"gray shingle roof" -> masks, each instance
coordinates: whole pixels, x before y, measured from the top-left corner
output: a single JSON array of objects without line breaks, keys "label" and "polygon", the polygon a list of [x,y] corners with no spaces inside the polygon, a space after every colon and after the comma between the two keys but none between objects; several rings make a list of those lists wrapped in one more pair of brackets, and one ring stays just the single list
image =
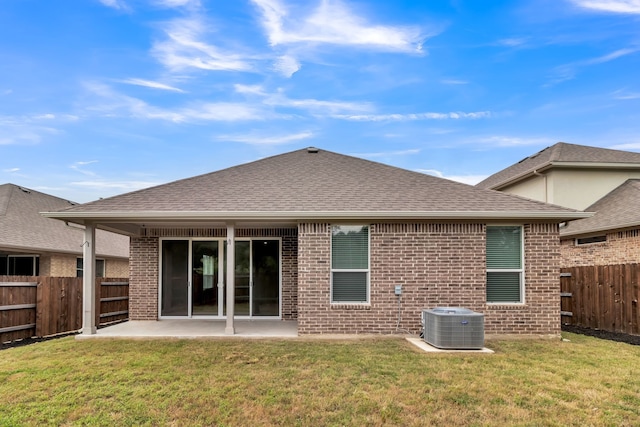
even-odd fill
[{"label": "gray shingle roof", "polygon": [[[82,254],[83,231],[76,226],[68,226],[64,222],[43,217],[40,212],[58,210],[73,206],[69,201],[12,184],[0,185],[0,248],[35,252],[56,252],[78,254]],[[124,236],[99,230],[96,235],[96,251],[99,256],[129,258],[129,239]]]},{"label": "gray shingle roof", "polygon": [[561,236],[573,236],[611,230],[640,226],[640,180],[634,179],[630,179],[587,208],[587,210],[596,214],[592,217],[569,222],[561,231]]},{"label": "gray shingle roof", "polygon": [[98,218],[104,213],[130,213],[132,217],[150,212],[188,213],[193,212],[220,213],[257,212],[266,214],[276,212],[306,213],[339,212],[471,212],[544,213],[552,217],[573,215],[576,211],[490,190],[484,190],[463,184],[366,160],[322,150],[314,152],[302,149],[211,173],[68,208],[63,213],[67,219],[77,215],[87,217],[93,214]]},{"label": "gray shingle roof", "polygon": [[560,142],[520,161],[490,176],[476,185],[477,187],[485,189],[495,189],[508,182],[518,177],[557,163],[631,163],[640,164],[640,153],[571,144]]}]

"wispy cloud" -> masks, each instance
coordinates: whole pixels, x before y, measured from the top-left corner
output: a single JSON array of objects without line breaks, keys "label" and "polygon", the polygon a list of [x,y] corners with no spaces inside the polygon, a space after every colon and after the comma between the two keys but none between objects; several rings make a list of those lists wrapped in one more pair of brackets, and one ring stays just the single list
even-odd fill
[{"label": "wispy cloud", "polygon": [[225,102],[209,103],[205,102],[195,103],[173,109],[162,108],[151,105],[140,99],[119,93],[103,83],[87,82],[85,86],[87,90],[98,98],[93,105],[86,108],[89,112],[109,117],[121,116],[144,119],[168,121],[178,123],[205,121],[234,122],[255,120],[259,121],[277,118],[288,118],[288,116],[274,113],[263,106],[254,104]]},{"label": "wispy cloud", "polygon": [[465,80],[455,79],[443,79],[439,81],[443,84],[450,85],[465,85],[469,83],[469,82]]},{"label": "wispy cloud", "polygon": [[244,143],[254,145],[283,145],[314,137],[314,133],[310,131],[305,131],[292,134],[272,136],[259,135],[255,133],[244,135],[222,135],[217,137],[217,140]]},{"label": "wispy cloud", "polygon": [[82,187],[101,191],[106,190],[129,191],[133,191],[150,187],[161,184],[160,182],[144,181],[118,181],[96,180],[91,181],[77,181],[69,183],[74,186]]},{"label": "wispy cloud", "polygon": [[157,6],[170,8],[183,7],[199,7],[201,4],[200,0],[153,0],[152,3]]},{"label": "wispy cloud", "polygon": [[[52,135],[60,134],[61,130],[51,125],[60,124],[55,114],[39,114],[31,116],[0,116],[0,145],[31,145],[38,144],[44,139]],[[65,119],[64,115],[60,118],[67,121],[75,119]],[[71,118],[76,116],[67,116]],[[46,124],[42,123],[46,120]]]},{"label": "wispy cloud", "polygon": [[640,93],[628,92],[625,90],[620,89],[622,90],[617,90],[611,94],[613,99],[622,100],[631,100],[640,99]]},{"label": "wispy cloud", "polygon": [[284,76],[289,78],[301,68],[301,64],[297,59],[292,56],[288,55],[285,55],[278,57],[274,64],[274,69],[278,72]]},{"label": "wispy cloud", "polygon": [[573,79],[581,68],[606,63],[615,60],[619,58],[639,52],[640,48],[633,47],[635,48],[627,48],[619,49],[601,56],[571,63],[559,66],[555,68],[554,73],[555,75],[549,84],[556,84]]},{"label": "wispy cloud", "polygon": [[512,37],[510,38],[506,38],[498,40],[497,43],[498,45],[510,47],[518,47],[526,44],[528,40],[527,38],[519,37],[521,38],[516,37]]},{"label": "wispy cloud", "polygon": [[640,142],[634,142],[636,143],[631,143],[619,144],[611,146],[609,148],[618,150],[639,151],[640,151]]},{"label": "wispy cloud", "polygon": [[366,158],[378,158],[398,156],[403,156],[416,154],[420,153],[421,149],[408,149],[402,150],[379,152],[359,153],[352,153],[353,157],[354,156]]},{"label": "wispy cloud", "polygon": [[89,176],[96,176],[96,173],[93,172],[85,169],[84,166],[96,163],[99,161],[94,160],[90,161],[80,161],[76,162],[70,166],[68,167],[82,174]]},{"label": "wispy cloud", "polygon": [[633,14],[640,14],[640,0],[569,0],[575,5],[582,8],[612,13]]},{"label": "wispy cloud", "polygon": [[441,178],[447,179],[469,185],[474,185],[480,182],[488,177],[488,175],[446,175],[440,171],[435,169],[417,169],[414,171],[426,174]]},{"label": "wispy cloud", "polygon": [[6,173],[15,173],[20,171],[20,168],[10,168],[8,169],[4,169],[3,172]]},{"label": "wispy cloud", "polygon": [[300,43],[323,43],[347,46],[357,46],[371,48],[378,50],[404,52],[420,52],[425,38],[419,27],[378,25],[369,23],[366,19],[357,15],[339,0],[321,0],[317,8],[307,16],[300,16],[291,14],[289,9],[281,0],[251,0],[260,9],[262,16],[262,24],[267,34],[269,41],[272,46]]},{"label": "wispy cloud", "polygon": [[124,0],[99,0],[99,2],[103,4],[105,6],[119,10],[123,10],[126,11],[130,10],[129,6],[127,4]]},{"label": "wispy cloud", "polygon": [[387,121],[405,121],[428,120],[444,120],[473,119],[490,118],[493,114],[488,111],[482,111],[480,112],[456,112],[442,113],[430,112],[422,113],[400,114],[375,114],[353,115],[338,114],[332,115],[333,118],[354,121],[370,122]]},{"label": "wispy cloud", "polygon": [[492,136],[475,139],[471,142],[478,143],[494,147],[513,147],[518,146],[541,145],[550,145],[557,142],[549,138],[539,137],[534,137],[528,138],[504,136],[496,135],[497,136]]},{"label": "wispy cloud", "polygon": [[150,88],[176,92],[185,93],[185,91],[181,89],[162,83],[154,81],[147,80],[135,78],[128,78],[130,79],[117,80],[122,83],[133,85],[141,86]]},{"label": "wispy cloud", "polygon": [[164,31],[167,37],[165,40],[154,43],[151,54],[163,65],[173,72],[192,69],[226,71],[249,71],[254,68],[244,55],[225,51],[209,43],[204,40],[211,26],[206,24],[198,17],[191,17],[171,21],[165,24]]}]

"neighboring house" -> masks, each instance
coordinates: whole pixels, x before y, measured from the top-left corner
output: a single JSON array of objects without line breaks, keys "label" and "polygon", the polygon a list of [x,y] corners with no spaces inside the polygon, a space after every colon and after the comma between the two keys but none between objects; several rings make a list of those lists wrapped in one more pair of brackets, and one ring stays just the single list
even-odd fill
[{"label": "neighboring house", "polygon": [[561,143],[557,143],[489,177],[477,185],[481,188],[498,190],[517,195],[595,213],[592,217],[569,222],[560,227],[561,247],[561,267],[618,264],[640,262],[640,153]]},{"label": "neighboring house", "polygon": [[[43,217],[39,212],[63,209],[77,204],[69,201],[12,184],[0,185],[0,275],[75,277],[81,277],[83,270],[83,250],[84,234],[83,227]],[[128,237],[100,230],[97,243],[96,274],[100,277],[128,277],[128,255],[129,241]]]},{"label": "neighboring house", "polygon": [[[585,213],[467,185],[311,147],[216,172],[44,214],[48,217],[85,225],[85,240],[92,241],[94,228],[113,229],[131,237],[130,314],[131,320],[186,319],[226,319],[227,333],[234,333],[234,318],[265,319],[297,319],[299,334],[346,333],[392,333],[399,330],[419,331],[422,309],[440,306],[463,306],[485,314],[485,331],[489,334],[559,334],[560,300],[558,289],[559,251],[558,222],[590,216]],[[86,315],[83,333],[95,333],[90,309]],[[95,289],[90,281],[85,283],[86,296]],[[394,293],[397,285],[402,287],[401,296]]]},{"label": "neighboring house", "polygon": [[496,190],[579,210],[584,210],[628,179],[640,178],[640,153],[570,144],[560,142],[518,162],[492,175],[475,186],[479,188]]}]

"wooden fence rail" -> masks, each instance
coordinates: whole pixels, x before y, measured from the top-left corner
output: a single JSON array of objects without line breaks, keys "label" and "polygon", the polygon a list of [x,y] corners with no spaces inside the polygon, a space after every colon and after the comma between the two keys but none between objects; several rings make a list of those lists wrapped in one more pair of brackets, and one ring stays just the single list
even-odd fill
[{"label": "wooden fence rail", "polygon": [[561,289],[561,316],[563,324],[573,325],[595,329],[640,335],[640,313],[638,309],[638,300],[640,296],[640,263],[614,265],[562,268],[560,277]]},{"label": "wooden fence rail", "polygon": [[[41,337],[80,330],[82,326],[82,278],[32,277],[0,276],[0,343],[26,338]],[[128,279],[114,279],[96,278],[96,284],[99,288],[96,297],[96,324],[101,325],[128,319]]]}]

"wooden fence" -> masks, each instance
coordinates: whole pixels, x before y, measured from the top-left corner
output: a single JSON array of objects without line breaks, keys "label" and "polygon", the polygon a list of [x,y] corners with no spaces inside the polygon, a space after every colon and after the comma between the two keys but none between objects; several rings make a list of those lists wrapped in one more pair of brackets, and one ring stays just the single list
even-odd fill
[{"label": "wooden fence", "polygon": [[564,268],[561,271],[561,318],[563,324],[572,325],[608,331],[640,335],[640,314],[638,308],[638,300],[640,296],[640,264],[629,264]]},{"label": "wooden fence", "polygon": [[[80,330],[82,326],[83,296],[82,278],[30,277],[8,276],[0,276],[0,343],[26,338],[41,337]],[[100,290],[96,296],[96,325],[103,325],[128,318],[128,279],[115,279],[97,278],[96,283]]]}]

